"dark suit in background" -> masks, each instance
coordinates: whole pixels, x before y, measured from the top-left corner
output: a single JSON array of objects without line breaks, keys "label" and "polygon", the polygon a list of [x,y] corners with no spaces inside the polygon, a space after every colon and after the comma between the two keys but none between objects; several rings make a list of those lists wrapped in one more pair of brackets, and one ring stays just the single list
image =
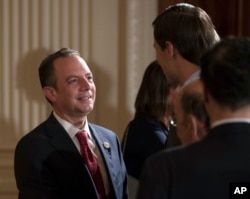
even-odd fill
[{"label": "dark suit in background", "polygon": [[[20,199],[38,198],[62,199],[77,198],[95,199],[97,196],[91,176],[87,169],[83,159],[69,136],[62,126],[60,125],[52,114],[47,120],[21,139],[16,147],[15,160],[15,171],[17,186],[20,191],[19,196]],[[102,155],[107,170],[111,191],[110,199],[120,199],[127,198],[127,193],[125,192],[127,184],[126,177],[126,171],[121,152],[117,136],[109,130],[93,124],[89,124],[90,131],[98,146]],[[109,143],[109,147],[104,147],[104,142]]]},{"label": "dark suit in background", "polygon": [[249,156],[250,146],[250,123],[228,123],[216,127],[212,129],[204,140],[186,147],[173,148],[172,150],[162,152],[150,158],[145,167],[145,172],[142,176],[141,189],[139,188],[138,199],[194,199],[229,199],[229,188],[231,182],[250,182],[250,160]]}]

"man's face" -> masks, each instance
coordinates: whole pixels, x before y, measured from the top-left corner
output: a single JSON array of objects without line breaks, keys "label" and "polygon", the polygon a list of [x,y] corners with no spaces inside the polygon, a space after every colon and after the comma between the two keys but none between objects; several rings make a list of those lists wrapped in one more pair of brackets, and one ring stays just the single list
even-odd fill
[{"label": "man's face", "polygon": [[159,63],[163,70],[166,76],[164,64],[165,63],[164,56],[164,50],[162,50],[158,43],[156,42],[158,41],[154,41],[154,45],[153,45],[155,49],[156,53],[157,62]]},{"label": "man's face", "polygon": [[172,48],[168,49],[168,46],[163,50],[157,42],[158,41],[154,41],[154,47],[156,51],[156,57],[159,64],[162,68],[163,71],[166,76],[169,83],[173,85],[177,85],[179,83],[178,80],[178,73],[176,76],[176,68],[174,64],[174,61],[171,50],[174,48]]},{"label": "man's face", "polygon": [[53,101],[53,107],[60,116],[67,118],[80,118],[86,115],[93,110],[95,99],[96,92],[96,88],[94,83],[92,74],[89,68],[86,63],[81,57],[75,55],[63,58],[58,58],[54,63],[54,70],[56,81],[57,86],[54,90]]}]

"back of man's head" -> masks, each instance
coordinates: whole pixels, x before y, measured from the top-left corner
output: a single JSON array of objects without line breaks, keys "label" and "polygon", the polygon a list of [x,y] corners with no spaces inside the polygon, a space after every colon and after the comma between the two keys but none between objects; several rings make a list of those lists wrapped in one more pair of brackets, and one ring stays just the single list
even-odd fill
[{"label": "back of man's head", "polygon": [[189,144],[200,140],[204,138],[207,132],[209,125],[209,117],[207,112],[205,108],[203,87],[201,81],[197,79],[188,84],[182,88],[178,94],[175,105],[175,114],[177,121],[177,132],[178,136],[183,144]]},{"label": "back of man's head", "polygon": [[190,84],[183,88],[183,90],[181,98],[181,103],[183,110],[184,114],[188,115],[189,114],[190,114],[196,117],[196,119],[197,119],[204,124],[204,128],[208,128],[209,126],[209,118],[207,112],[205,108],[204,101],[204,94],[202,85],[199,79],[190,83]]},{"label": "back of man's head", "polygon": [[247,105],[250,105],[250,38],[239,38],[231,37],[223,40],[218,43],[202,57],[201,64],[201,78],[204,83],[205,89],[213,98],[219,104],[222,106],[227,107],[234,111]]},{"label": "back of man's head", "polygon": [[200,59],[203,53],[215,43],[220,39],[215,29],[211,19],[207,13],[203,10],[190,4],[184,3],[180,3],[168,7],[153,21],[154,33],[154,37],[156,42],[157,42],[163,51],[166,47],[166,41],[171,42],[179,52],[183,58],[197,65],[200,65]]}]

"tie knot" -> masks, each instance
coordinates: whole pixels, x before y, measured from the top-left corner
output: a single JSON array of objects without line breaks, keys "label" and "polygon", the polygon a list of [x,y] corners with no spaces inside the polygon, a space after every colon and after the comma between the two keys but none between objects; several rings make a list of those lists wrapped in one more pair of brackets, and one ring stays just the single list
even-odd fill
[{"label": "tie knot", "polygon": [[87,144],[88,143],[87,139],[88,140],[87,132],[85,131],[81,131],[77,133],[76,136],[80,143]]}]

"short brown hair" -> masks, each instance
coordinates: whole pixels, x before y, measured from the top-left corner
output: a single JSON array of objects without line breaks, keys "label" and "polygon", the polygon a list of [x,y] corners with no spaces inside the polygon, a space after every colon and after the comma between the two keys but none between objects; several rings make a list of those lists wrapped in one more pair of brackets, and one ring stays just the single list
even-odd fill
[{"label": "short brown hair", "polygon": [[154,28],[154,36],[155,40],[164,51],[165,47],[165,42],[170,41],[177,49],[183,58],[195,64],[200,65],[200,59],[202,55],[206,51],[215,43],[220,39],[215,29],[211,19],[209,15],[205,11],[198,7],[185,3],[180,3],[168,7],[159,15],[155,19],[152,24]]}]

